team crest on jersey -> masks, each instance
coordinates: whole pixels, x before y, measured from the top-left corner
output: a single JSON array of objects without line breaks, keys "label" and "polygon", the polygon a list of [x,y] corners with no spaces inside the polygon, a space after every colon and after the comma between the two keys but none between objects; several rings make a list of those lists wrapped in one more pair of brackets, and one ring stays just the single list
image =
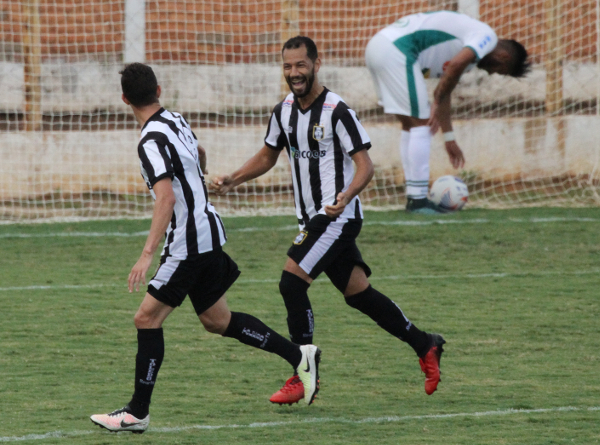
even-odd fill
[{"label": "team crest on jersey", "polygon": [[430,77],[430,69],[428,68],[423,69],[422,71],[424,78],[429,79]]},{"label": "team crest on jersey", "polygon": [[315,124],[313,128],[313,139],[317,141],[321,141],[324,137],[325,131],[324,126],[320,126],[316,124]]},{"label": "team crest on jersey", "polygon": [[305,231],[301,231],[297,236],[294,241],[294,245],[299,245],[303,243],[307,236],[307,232]]}]

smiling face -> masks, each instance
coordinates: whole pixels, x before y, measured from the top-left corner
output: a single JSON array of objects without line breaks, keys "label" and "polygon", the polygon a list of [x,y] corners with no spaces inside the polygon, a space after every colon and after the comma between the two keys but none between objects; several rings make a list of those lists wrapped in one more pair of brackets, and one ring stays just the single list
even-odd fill
[{"label": "smiling face", "polygon": [[305,97],[310,94],[315,84],[315,77],[320,67],[320,59],[317,58],[314,62],[308,57],[306,47],[303,45],[298,48],[292,49],[285,49],[283,52],[283,71],[284,77],[290,89],[296,97],[301,98]]}]

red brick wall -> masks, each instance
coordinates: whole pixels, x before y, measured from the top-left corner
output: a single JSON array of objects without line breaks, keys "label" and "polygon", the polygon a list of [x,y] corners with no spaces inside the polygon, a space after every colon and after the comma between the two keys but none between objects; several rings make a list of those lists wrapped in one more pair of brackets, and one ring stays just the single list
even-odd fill
[{"label": "red brick wall", "polygon": [[[539,62],[543,60],[543,54],[547,52],[546,31],[545,25],[548,11],[545,10],[546,0],[483,0],[480,7],[480,19],[493,27],[501,38],[513,38],[522,42],[533,56],[534,61]],[[560,15],[562,19],[562,41],[565,45],[563,49],[567,59],[574,60],[590,59],[597,54],[596,41],[597,36],[596,31],[596,2],[592,0],[572,0],[568,2],[562,1],[563,5]]]},{"label": "red brick wall", "polygon": [[[280,0],[220,0],[147,0],[146,5],[147,32],[146,37],[147,60],[152,62],[217,63],[261,62],[278,60],[282,10]],[[406,14],[421,10],[450,9],[456,6],[456,0],[349,0],[343,1],[321,0],[300,0],[300,32],[316,39],[323,57],[340,59],[349,64],[361,64],[365,46],[370,36],[383,26]],[[124,0],[40,0],[42,57],[120,59],[123,48],[124,24]],[[536,61],[542,61],[546,51],[545,32],[546,13],[544,9],[545,0],[480,0],[480,19],[491,25],[502,38],[514,38],[524,43]],[[596,53],[596,0],[573,0],[562,10],[564,51],[568,59],[591,59]],[[0,59],[20,61],[21,55],[23,26],[22,1],[0,0]]]},{"label": "red brick wall", "polygon": [[[43,56],[75,56],[79,57],[89,55],[118,53],[122,52],[124,5],[124,1],[102,0],[87,1],[83,0],[40,0],[40,16],[42,52]],[[25,17],[22,12],[22,6],[23,0],[0,0],[0,46],[0,57],[20,61]],[[3,55],[3,51],[10,54]]]}]

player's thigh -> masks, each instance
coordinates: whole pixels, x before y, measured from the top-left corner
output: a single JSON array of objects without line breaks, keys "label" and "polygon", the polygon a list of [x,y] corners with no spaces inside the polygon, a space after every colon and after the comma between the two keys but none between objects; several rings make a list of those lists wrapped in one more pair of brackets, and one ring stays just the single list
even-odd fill
[{"label": "player's thigh", "polygon": [[179,307],[186,297],[195,275],[196,265],[194,260],[190,259],[178,259],[171,257],[162,257],[157,271],[148,284],[148,293],[160,302],[173,308]]},{"label": "player's thigh", "polygon": [[225,332],[231,320],[231,313],[227,304],[225,294],[221,298],[210,307],[202,313],[199,316],[200,321],[208,332],[222,334]]},{"label": "player's thigh", "polygon": [[283,270],[293,274],[297,276],[305,281],[310,284],[313,280],[293,259],[288,257],[284,266]]},{"label": "player's thigh", "polygon": [[221,312],[225,311],[226,301],[223,297],[231,285],[236,281],[240,274],[237,264],[223,251],[220,249],[207,254],[203,254],[197,265],[193,282],[189,290],[188,294],[197,315],[203,314],[217,304],[214,310],[216,314],[217,309],[222,308]]},{"label": "player's thigh", "polygon": [[429,119],[430,115],[430,109],[428,91],[421,65],[416,61],[411,65],[407,65],[407,78],[406,82],[408,90],[408,96],[410,100],[410,116],[419,119]]},{"label": "player's thigh", "polygon": [[344,297],[348,297],[362,292],[369,287],[370,283],[369,283],[367,275],[363,267],[356,265],[353,269],[349,280],[344,293]]},{"label": "player's thigh", "polygon": [[307,276],[314,280],[337,259],[338,255],[345,250],[347,245],[351,244],[359,233],[362,224],[360,220],[347,220],[340,218],[333,220],[325,215],[317,215],[308,222],[305,228],[296,238],[287,253],[292,262],[288,261],[286,265],[293,274],[296,269],[296,265],[307,274],[300,276],[304,280]]},{"label": "player's thigh", "polygon": [[157,329],[161,327],[163,322],[174,309],[174,308],[158,300],[149,293],[147,292],[134,317],[134,322],[137,329]]},{"label": "player's thigh", "polygon": [[365,263],[357,246],[353,243],[340,253],[336,259],[325,270],[326,274],[337,289],[345,296],[353,295],[360,292],[368,287],[368,278],[371,274],[370,267]]}]

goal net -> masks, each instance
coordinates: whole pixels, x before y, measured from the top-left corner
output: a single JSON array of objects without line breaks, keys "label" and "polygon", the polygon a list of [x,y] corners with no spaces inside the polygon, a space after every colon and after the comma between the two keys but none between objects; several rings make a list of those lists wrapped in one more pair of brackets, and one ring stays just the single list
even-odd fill
[{"label": "goal net", "polygon": [[[121,99],[119,69],[134,60],[152,65],[163,89],[162,106],[185,115],[208,154],[208,176],[231,173],[261,148],[271,110],[287,91],[282,81],[280,52],[283,41],[297,34],[309,35],[317,43],[323,64],[319,76],[322,83],[341,96],[356,111],[374,143],[370,153],[376,168],[375,177],[360,197],[368,209],[400,209],[405,204],[404,179],[399,153],[400,126],[393,117],[382,113],[364,59],[365,44],[379,29],[410,13],[445,9],[463,12],[489,24],[501,38],[517,39],[528,49],[534,66],[528,78],[517,80],[474,70],[464,75],[452,98],[455,133],[466,158],[465,170],[455,171],[450,165],[439,134],[434,137],[431,156],[431,180],[450,173],[463,178],[470,188],[470,207],[567,206],[599,205],[600,117],[599,0],[405,0],[320,1],[315,0],[0,0],[0,222],[84,218],[126,218],[151,216],[152,203],[141,176],[137,157],[138,125]],[[283,155],[270,173],[240,187],[227,197],[211,197],[222,215],[292,213],[290,166]],[[427,83],[431,93],[437,80]]]}]

